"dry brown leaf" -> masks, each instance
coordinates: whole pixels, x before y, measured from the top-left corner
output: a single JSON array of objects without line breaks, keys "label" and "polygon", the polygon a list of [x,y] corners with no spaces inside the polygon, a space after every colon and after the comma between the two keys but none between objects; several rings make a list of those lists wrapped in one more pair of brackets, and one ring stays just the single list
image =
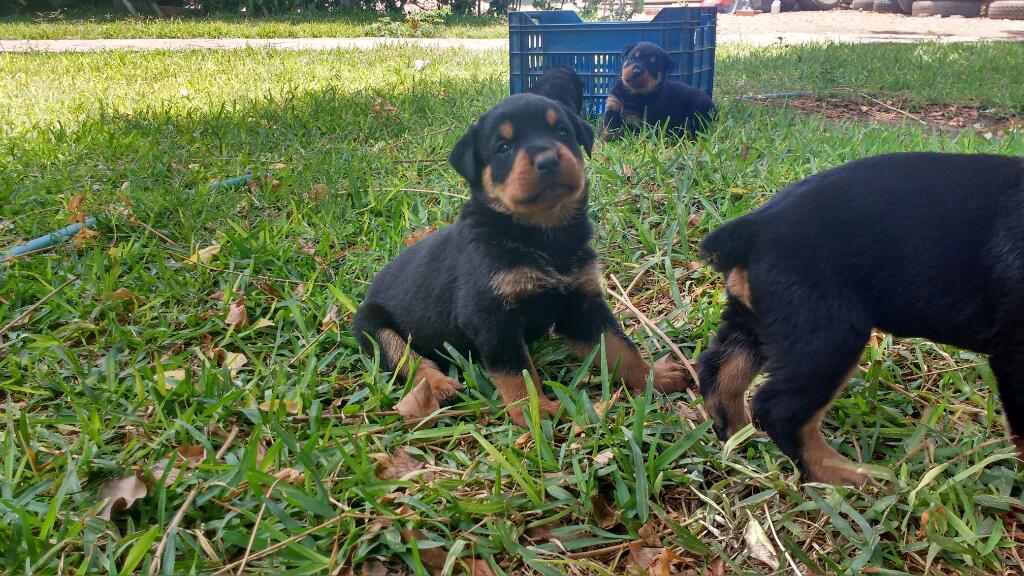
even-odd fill
[{"label": "dry brown leaf", "polygon": [[169,388],[172,388],[184,381],[187,376],[186,370],[182,369],[163,371],[164,381],[164,385]]},{"label": "dry brown leaf", "polygon": [[85,195],[81,193],[77,193],[72,196],[67,205],[67,210],[72,213],[76,213],[80,212],[80,211],[85,199]]},{"label": "dry brown leaf", "polygon": [[387,101],[377,97],[373,108],[374,112],[379,114],[384,113],[394,115],[397,111],[397,107],[391,103]]},{"label": "dry brown leaf", "polygon": [[280,162],[276,162],[269,165],[270,168],[276,170],[284,169],[286,166],[286,164]]},{"label": "dry brown leaf", "polygon": [[86,240],[99,236],[99,233],[85,226],[84,226],[72,237],[72,241],[75,246],[80,248],[85,244]]},{"label": "dry brown leaf", "polygon": [[703,217],[703,212],[693,212],[687,219],[687,225],[691,228],[697,227],[700,223]]},{"label": "dry brown leaf", "polygon": [[[395,408],[404,419],[408,422],[421,420],[439,409],[440,405],[425,377],[419,381],[417,385],[413,387],[408,394],[399,401]],[[424,426],[429,426],[433,421],[424,423]]]},{"label": "dry brown leaf", "polygon": [[245,298],[243,297],[234,301],[230,304],[225,323],[229,328],[240,329],[248,326],[248,318],[247,311],[245,307]]},{"label": "dry brown leaf", "polygon": [[209,295],[208,298],[212,300],[223,300],[224,298],[225,292],[222,290],[217,290]]},{"label": "dry brown leaf", "polygon": [[533,434],[530,432],[526,432],[517,438],[514,443],[515,447],[519,449],[524,451],[528,449],[532,442],[533,438]]},{"label": "dry brown leaf", "polygon": [[324,198],[328,190],[328,185],[321,183],[319,183],[312,186],[312,194],[314,199],[320,200]]},{"label": "dry brown leaf", "polygon": [[616,510],[610,505],[602,494],[598,493],[592,497],[592,504],[594,511],[594,519],[597,525],[604,530],[608,530],[619,523],[619,516]]},{"label": "dry brown leaf", "polygon": [[298,414],[300,409],[299,403],[295,401],[283,401],[279,399],[275,399],[272,401],[265,401],[260,404],[261,409],[266,412],[272,412],[277,410],[279,406],[284,406],[286,412],[290,414]]},{"label": "dry brown leaf", "polygon": [[594,462],[600,466],[604,466],[610,463],[614,458],[614,452],[611,450],[605,450],[594,457]]},{"label": "dry brown leaf", "polygon": [[116,513],[131,507],[134,502],[146,496],[148,492],[145,484],[135,476],[121,478],[109,479],[102,484],[97,495],[99,500],[107,500],[97,516],[109,521],[112,514]]},{"label": "dry brown leaf", "polygon": [[218,254],[221,248],[219,244],[212,244],[210,246],[200,249],[191,256],[185,261],[188,264],[195,265],[199,263],[207,263],[211,261],[214,255]]},{"label": "dry brown leaf", "polygon": [[181,474],[178,468],[170,465],[169,459],[165,458],[157,462],[151,469],[151,471],[155,480],[163,480],[165,486],[171,487]]},{"label": "dry brown leaf", "polygon": [[624,388],[622,387],[618,387],[611,397],[605,401],[601,401],[594,404],[595,411],[598,417],[603,418],[604,416],[611,407],[618,403]]},{"label": "dry brown leaf", "polygon": [[634,172],[633,170],[628,164],[624,164],[622,168],[623,168],[623,173],[627,179],[627,180],[631,180],[634,176]]},{"label": "dry brown leaf", "polygon": [[302,484],[304,481],[304,473],[296,469],[287,467],[280,470],[274,474],[275,478],[283,482],[294,485]]},{"label": "dry brown leaf", "polygon": [[123,287],[111,292],[101,295],[100,300],[112,301],[134,299],[133,294],[126,288]]},{"label": "dry brown leaf", "polygon": [[227,367],[230,375],[234,376],[238,371],[242,367],[248,363],[248,359],[241,353],[231,352],[221,349],[215,349],[215,352],[219,350],[219,357],[221,362],[221,366]]},{"label": "dry brown leaf", "polygon": [[432,233],[436,230],[436,226],[430,226],[413,232],[403,240],[406,246],[410,246],[417,243]]},{"label": "dry brown leaf", "polygon": [[178,454],[185,462],[187,467],[194,468],[200,465],[206,458],[206,448],[200,445],[186,445],[178,448]]},{"label": "dry brown leaf", "polygon": [[470,565],[471,569],[471,576],[495,576],[495,574],[488,563],[482,559],[473,559]]},{"label": "dry brown leaf", "polygon": [[661,538],[655,522],[652,520],[644,524],[638,531],[638,535],[645,545],[653,547],[658,547],[662,545]]},{"label": "dry brown leaf", "polygon": [[753,558],[759,560],[770,567],[773,570],[777,570],[779,565],[777,554],[774,548],[760,524],[753,517],[748,511],[749,520],[744,530],[743,536],[748,550]]},{"label": "dry brown leaf", "polygon": [[278,299],[282,299],[283,297],[282,293],[276,288],[267,281],[266,280],[262,280],[257,283],[257,288],[262,292],[268,296],[272,298]]},{"label": "dry brown leaf", "polygon": [[337,304],[333,304],[323,319],[320,327],[320,331],[323,332],[331,331],[338,332],[340,328],[339,313],[339,308]]},{"label": "dry brown leaf", "polygon": [[648,569],[649,576],[674,576],[678,572],[674,569],[673,564],[685,561],[670,548],[667,547],[662,549],[656,560]]},{"label": "dry brown leaf", "polygon": [[725,564],[724,560],[720,557],[716,557],[710,562],[709,571],[711,576],[725,576]]},{"label": "dry brown leaf", "polygon": [[388,576],[389,572],[387,566],[378,560],[371,560],[360,565],[360,576]]},{"label": "dry brown leaf", "polygon": [[295,288],[293,294],[294,299],[300,301],[304,299],[304,284],[298,284]]},{"label": "dry brown leaf", "polygon": [[252,326],[253,330],[268,327],[275,327],[274,322],[266,318],[261,318]]},{"label": "dry brown leaf", "polygon": [[693,422],[694,421],[700,421],[700,417],[698,413],[685,402],[677,402],[676,405],[677,413],[681,419]]},{"label": "dry brown leaf", "polygon": [[[383,454],[378,454],[373,457],[379,462],[374,475],[383,480],[396,480],[407,479],[416,476],[429,476],[429,472],[423,471],[425,464],[413,458],[405,449],[400,447],[395,450],[391,455]],[[422,471],[422,474],[415,474]]]},{"label": "dry brown leaf", "polygon": [[629,552],[626,563],[627,573],[640,574],[648,574],[650,569],[661,555],[663,549],[659,547],[646,547],[637,541],[629,543]]},{"label": "dry brown leaf", "polygon": [[[443,569],[447,554],[447,549],[443,546],[437,546],[426,548],[417,546],[420,559],[424,567],[433,575],[440,574]],[[408,544],[415,542],[432,542],[419,530],[411,529],[413,530],[403,530],[402,535],[403,541]]]}]

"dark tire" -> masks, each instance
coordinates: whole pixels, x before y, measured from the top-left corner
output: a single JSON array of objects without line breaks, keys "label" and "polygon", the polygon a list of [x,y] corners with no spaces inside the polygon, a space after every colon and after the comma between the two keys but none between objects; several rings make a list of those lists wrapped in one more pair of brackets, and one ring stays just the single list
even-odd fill
[{"label": "dark tire", "polygon": [[852,0],[850,7],[853,10],[869,11],[873,9],[874,5],[874,0]]},{"label": "dark tire", "polygon": [[901,9],[895,0],[875,0],[873,6],[872,11],[880,13],[901,13]]},{"label": "dark tire", "polygon": [[990,3],[988,7],[988,19],[994,19],[1017,20],[1024,20],[1024,0],[997,0]]},{"label": "dark tire", "polygon": [[908,15],[912,13],[912,8],[913,0],[896,0],[896,2],[899,7],[901,13]]},{"label": "dark tire", "polygon": [[980,15],[981,9],[981,2],[968,0],[918,0],[913,3],[912,10],[912,16],[953,16],[976,17]]},{"label": "dark tire", "polygon": [[800,7],[804,10],[812,11],[817,10],[831,10],[840,6],[840,0],[798,0]]}]

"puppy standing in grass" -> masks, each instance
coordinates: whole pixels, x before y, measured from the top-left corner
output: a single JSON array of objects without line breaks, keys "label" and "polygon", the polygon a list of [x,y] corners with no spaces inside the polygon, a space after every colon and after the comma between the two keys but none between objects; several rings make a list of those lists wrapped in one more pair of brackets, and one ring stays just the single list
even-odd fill
[{"label": "puppy standing in grass", "polygon": [[856,465],[837,453],[823,437],[818,427],[834,396],[854,371],[873,327],[904,337],[921,337],[990,355],[1010,433],[1020,455],[1024,458],[1024,159],[1006,156],[903,152],[855,161],[792,184],[755,212],[727,223],[704,239],[701,247],[716,270],[724,273],[728,300],[720,330],[699,361],[701,390],[719,438],[726,439],[749,422],[744,407],[744,392],[763,366],[770,376],[751,401],[754,417],[783,453],[797,461],[808,480],[861,486],[868,478]]},{"label": "puppy standing in grass", "polygon": [[[594,140],[593,129],[575,113],[552,99],[523,93],[504,100],[482,115],[450,152],[451,165],[470,185],[471,197],[463,207],[458,221],[403,251],[374,278],[366,298],[354,319],[353,329],[365,354],[373,353],[371,338],[379,344],[384,368],[409,376],[410,365],[419,364],[414,380],[425,379],[439,402],[454,395],[460,384],[446,374],[448,363],[442,354],[444,342],[482,362],[506,405],[528,397],[524,369],[538,387],[541,383],[526,346],[552,330],[565,337],[579,354],[587,354],[605,337],[608,366],[618,366],[618,376],[634,390],[644,389],[650,369],[603,299],[596,253],[589,244],[593,228],[587,214],[588,186],[580,146],[591,152]],[[666,392],[686,389],[685,370],[666,358],[653,365],[654,387]],[[541,395],[540,409],[554,415],[560,404]],[[515,407],[509,414],[516,423],[525,425],[524,410]]]},{"label": "puppy standing in grass", "polygon": [[666,76],[677,66],[669,54],[653,43],[641,42],[624,46],[621,57],[623,64],[620,77],[613,86],[606,100],[606,109],[603,119],[603,139],[607,141],[618,137],[624,129],[634,130],[645,124],[665,124],[668,130],[679,136],[693,137],[712,122],[717,112],[711,98],[701,91],[683,83],[666,80]]}]

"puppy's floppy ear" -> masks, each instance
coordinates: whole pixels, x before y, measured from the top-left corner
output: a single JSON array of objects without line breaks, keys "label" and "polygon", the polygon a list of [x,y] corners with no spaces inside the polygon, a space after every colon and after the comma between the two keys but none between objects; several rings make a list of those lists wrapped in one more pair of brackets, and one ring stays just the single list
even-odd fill
[{"label": "puppy's floppy ear", "polygon": [[475,139],[478,128],[478,124],[472,124],[465,133],[458,141],[452,150],[449,156],[449,162],[456,171],[468,182],[472,185],[476,183],[479,176],[476,156],[475,143]]},{"label": "puppy's floppy ear", "polygon": [[659,55],[659,63],[661,68],[664,73],[669,74],[675,72],[677,68],[676,64],[674,60],[671,55],[666,52],[662,51]]},{"label": "puppy's floppy ear", "polygon": [[636,46],[636,43],[630,43],[623,47],[621,53],[621,58],[624,63],[627,58],[628,53]]},{"label": "puppy's floppy ear", "polygon": [[564,104],[560,104],[566,117],[570,119],[576,138],[578,144],[583,147],[589,158],[592,154],[595,139],[595,134],[592,126],[573,110]]}]

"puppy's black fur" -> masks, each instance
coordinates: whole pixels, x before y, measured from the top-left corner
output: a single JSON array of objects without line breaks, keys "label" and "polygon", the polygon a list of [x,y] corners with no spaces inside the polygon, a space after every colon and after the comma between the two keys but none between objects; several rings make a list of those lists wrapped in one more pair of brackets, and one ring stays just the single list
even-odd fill
[{"label": "puppy's black fur", "polygon": [[[546,335],[550,329],[565,337],[581,353],[589,353],[604,335],[610,365],[619,364],[619,375],[633,388],[644,388],[650,369],[603,300],[596,253],[589,244],[593,227],[587,215],[588,184],[580,148],[593,149],[594,130],[570,109],[555,101],[532,94],[519,94],[506,99],[482,115],[454,147],[449,162],[470,185],[471,195],[456,222],[405,250],[375,276],[365,300],[355,316],[353,328],[363,350],[371,354],[376,339],[386,368],[408,375],[410,361],[420,360],[416,380],[426,379],[439,401],[453,394],[459,384],[446,375],[448,363],[442,354],[445,343],[482,362],[507,405],[528,397],[523,371],[528,369],[535,384],[541,384],[527,352],[527,344]],[[666,391],[686,386],[682,370],[672,363],[655,364],[655,385]],[[541,396],[541,410],[556,413],[558,403]],[[509,412],[517,423],[525,423],[521,409]],[[413,352],[405,356],[407,342]]]},{"label": "puppy's black fur", "polygon": [[546,69],[529,90],[529,92],[550,98],[563,104],[578,114],[582,114],[582,109],[585,87],[582,80],[572,67],[565,65],[561,65]]},{"label": "puppy's black fur", "polygon": [[711,98],[701,91],[684,83],[666,80],[666,76],[675,69],[675,64],[670,55],[658,46],[647,41],[625,46],[622,51],[622,70],[619,78],[613,86],[606,101],[606,109],[603,119],[603,139],[608,140],[616,138],[625,129],[635,129],[644,124],[665,124],[669,130],[679,136],[692,137],[705,129],[716,117],[716,110]]},{"label": "puppy's black fur", "polygon": [[720,331],[700,359],[700,380],[705,403],[723,440],[748,423],[742,397],[753,376],[763,367],[770,376],[753,398],[752,411],[757,421],[784,453],[798,461],[807,478],[835,484],[862,484],[868,477],[827,445],[819,430],[819,420],[860,359],[873,327],[900,337],[920,337],[989,355],[1013,441],[1024,457],[1024,159],[1004,156],[906,152],[861,159],[792,184],[755,212],[727,223],[704,239],[701,247],[715,269],[725,274],[728,300]]}]

